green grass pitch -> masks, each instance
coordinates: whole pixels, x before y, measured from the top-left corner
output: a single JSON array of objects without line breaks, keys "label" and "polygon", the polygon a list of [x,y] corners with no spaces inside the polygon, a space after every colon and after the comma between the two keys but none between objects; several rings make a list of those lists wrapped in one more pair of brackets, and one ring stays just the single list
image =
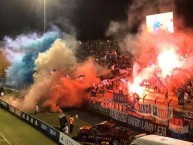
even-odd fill
[{"label": "green grass pitch", "polygon": [[0,108],[0,145],[57,145],[56,143],[51,140],[46,136],[18,118],[8,112],[7,112]]}]

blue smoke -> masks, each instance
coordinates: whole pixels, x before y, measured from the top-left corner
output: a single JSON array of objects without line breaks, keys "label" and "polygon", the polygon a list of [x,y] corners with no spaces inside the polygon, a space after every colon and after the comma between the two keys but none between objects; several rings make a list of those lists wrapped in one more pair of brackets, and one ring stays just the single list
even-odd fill
[{"label": "blue smoke", "polygon": [[7,76],[10,84],[13,85],[17,86],[19,88],[23,88],[21,87],[27,86],[33,83],[34,65],[35,60],[38,56],[38,54],[43,52],[50,48],[53,42],[60,36],[59,32],[53,31],[51,31],[46,33],[41,36],[36,35],[38,34],[22,35],[19,36],[15,39],[9,38],[10,37],[5,37],[6,50],[5,48],[7,58],[10,62],[10,66],[8,69]]}]

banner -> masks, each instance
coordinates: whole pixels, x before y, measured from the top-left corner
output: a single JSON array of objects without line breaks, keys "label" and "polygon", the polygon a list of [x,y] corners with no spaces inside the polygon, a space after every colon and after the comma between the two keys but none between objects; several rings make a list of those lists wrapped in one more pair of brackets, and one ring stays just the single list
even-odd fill
[{"label": "banner", "polygon": [[167,136],[167,126],[159,124],[152,122],[149,120],[144,119],[135,117],[130,115],[128,115],[128,119],[127,124],[131,127],[133,127],[138,130],[147,132],[147,133],[160,135],[163,136]]},{"label": "banner", "polygon": [[0,101],[0,107],[1,107],[7,110],[15,115],[19,118],[26,122],[35,128],[39,130],[49,137],[53,140],[64,145],[81,145],[69,137],[62,133],[57,130],[49,125],[38,119],[33,116],[30,115],[22,111],[7,103],[1,100]]},{"label": "banner", "polygon": [[108,99],[104,99],[101,103],[101,105],[103,108],[107,108],[111,110],[115,110],[125,113],[129,112],[128,111],[128,104],[126,103],[118,103],[114,101]]},{"label": "banner", "polygon": [[24,112],[21,113],[21,118],[24,120],[26,120],[26,117],[28,114]]},{"label": "banner", "polygon": [[23,112],[18,109],[16,107],[15,110],[14,114],[19,117],[21,117],[22,113]]},{"label": "banner", "polygon": [[184,122],[183,118],[172,118],[171,120],[170,118],[169,125],[172,124],[183,127],[184,126]]},{"label": "banner", "polygon": [[188,111],[184,111],[183,109],[183,117],[189,119],[193,120],[193,112]]},{"label": "banner", "polygon": [[189,133],[189,122],[188,124],[187,120],[185,120],[182,118],[172,118],[171,120],[170,118],[168,129],[171,137],[177,138],[180,139],[188,139]]},{"label": "banner", "polygon": [[137,109],[137,113],[144,116],[150,116],[155,118],[159,120],[164,122],[167,121],[173,117],[173,109],[172,107],[168,107],[155,104],[149,103],[139,102],[138,108]]},{"label": "banner", "polygon": [[9,104],[1,100],[0,101],[0,106],[5,109],[8,110],[9,106]]},{"label": "banner", "polygon": [[173,132],[179,134],[183,134],[188,133],[189,128],[188,125],[184,126],[179,126],[172,124],[170,124],[168,129]]},{"label": "banner", "polygon": [[89,104],[89,109],[90,109],[95,112],[97,112],[106,116],[110,116],[110,112],[109,108],[106,108],[101,105],[101,102],[89,102],[88,106]]},{"label": "banner", "polygon": [[182,110],[180,110],[174,109],[173,112],[174,117],[183,118],[184,118],[188,119],[193,120],[193,112]]},{"label": "banner", "polygon": [[41,121],[35,118],[34,117],[33,123],[31,120],[31,123],[35,126],[33,127],[37,127],[36,128],[40,126],[40,123]]},{"label": "banner", "polygon": [[11,113],[15,113],[15,109],[17,109],[11,105],[9,105],[9,110]]},{"label": "banner", "polygon": [[80,145],[80,144],[69,137],[64,134],[65,133],[60,132],[59,137],[59,142],[64,145]]},{"label": "banner", "polygon": [[47,133],[48,133],[49,127],[48,125],[43,122],[40,122],[39,124],[39,128],[42,132]]},{"label": "banner", "polygon": [[141,130],[143,125],[141,124],[143,124],[143,120],[139,118],[129,115],[128,116],[127,124],[132,127],[136,128],[137,130]]},{"label": "banner", "polygon": [[186,134],[180,134],[170,131],[170,137],[171,137],[183,140],[189,140],[189,134],[188,133]]},{"label": "banner", "polygon": [[114,118],[116,120],[127,123],[127,114],[116,110],[110,110],[110,117]]},{"label": "banner", "polygon": [[51,138],[56,141],[59,141],[59,131],[55,129],[47,124],[36,118],[26,113],[21,111],[20,115],[21,115],[20,117],[28,123],[34,127],[38,129],[42,132],[44,133]]},{"label": "banner", "polygon": [[113,93],[113,101],[119,103],[127,103],[128,101],[126,96],[122,93]]},{"label": "banner", "polygon": [[173,118],[169,121],[169,125],[168,129],[174,133],[180,134],[184,134],[188,133],[189,129],[189,125],[188,127],[187,123],[185,124],[184,120],[180,118]]},{"label": "banner", "polygon": [[182,110],[178,110],[174,108],[173,111],[173,115],[174,117],[178,117],[179,118],[184,116],[184,114]]},{"label": "banner", "polygon": [[172,107],[168,107],[154,104],[153,107],[153,113],[152,111],[153,115],[152,116],[159,120],[163,121],[167,121],[173,117],[173,108]]},{"label": "banner", "polygon": [[152,104],[146,103],[148,104],[140,102],[139,103],[137,113],[138,113],[145,116],[151,116],[152,114],[152,109],[153,111]]}]

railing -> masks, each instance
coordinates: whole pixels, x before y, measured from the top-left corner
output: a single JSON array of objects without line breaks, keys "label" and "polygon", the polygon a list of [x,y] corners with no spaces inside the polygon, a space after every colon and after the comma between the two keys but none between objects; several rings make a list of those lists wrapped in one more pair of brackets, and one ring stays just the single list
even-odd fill
[{"label": "railing", "polygon": [[80,145],[80,144],[69,137],[63,133],[59,131],[42,121],[31,115],[20,110],[13,106],[2,100],[0,100],[0,107],[16,116],[23,121],[24,121],[33,127],[40,131],[54,141],[60,144],[65,145]]}]

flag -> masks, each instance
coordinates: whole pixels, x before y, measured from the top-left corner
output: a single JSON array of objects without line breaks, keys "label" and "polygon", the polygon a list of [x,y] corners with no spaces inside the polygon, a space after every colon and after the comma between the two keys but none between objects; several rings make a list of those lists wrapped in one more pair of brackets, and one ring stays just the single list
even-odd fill
[{"label": "flag", "polygon": [[141,67],[140,66],[136,61],[133,66],[133,77],[135,78],[137,75]]}]

